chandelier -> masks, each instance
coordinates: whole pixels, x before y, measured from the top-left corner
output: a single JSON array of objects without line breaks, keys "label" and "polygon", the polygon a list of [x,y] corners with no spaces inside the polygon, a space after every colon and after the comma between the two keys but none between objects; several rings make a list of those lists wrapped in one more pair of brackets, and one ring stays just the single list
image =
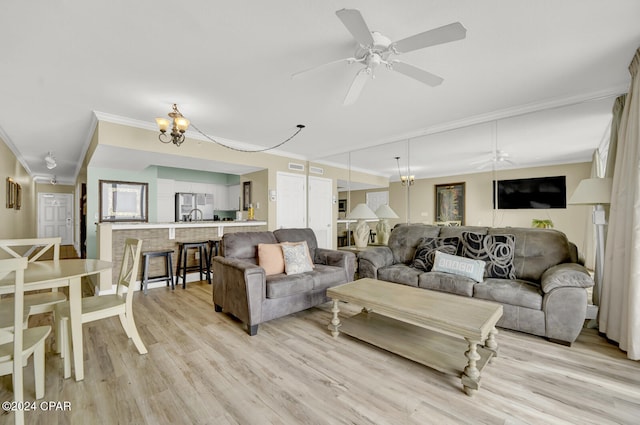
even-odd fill
[{"label": "chandelier", "polygon": [[[162,118],[155,118],[160,131],[159,140],[164,143],[172,143],[179,147],[184,142],[185,138],[184,134],[188,127],[189,127],[190,121],[183,116],[178,109],[176,104],[173,104],[172,111],[167,114],[172,119]],[[169,138],[166,133],[171,124],[171,129],[170,138]]]},{"label": "chandelier", "polygon": [[413,185],[415,182],[415,176],[413,175],[402,175],[400,171],[400,167],[399,162],[400,157],[396,156],[395,158],[397,163],[398,171],[400,179],[402,186]]}]

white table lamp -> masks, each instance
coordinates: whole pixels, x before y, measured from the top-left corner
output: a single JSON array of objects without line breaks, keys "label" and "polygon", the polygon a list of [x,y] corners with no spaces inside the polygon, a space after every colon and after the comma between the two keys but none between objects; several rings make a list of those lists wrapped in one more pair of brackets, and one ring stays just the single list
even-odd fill
[{"label": "white table lamp", "polygon": [[354,219],[358,220],[355,228],[354,237],[355,243],[357,248],[363,248],[367,246],[370,234],[370,229],[365,220],[378,219],[375,213],[364,203],[360,203],[348,214],[347,219]]},{"label": "white table lamp", "polygon": [[376,227],[376,233],[378,237],[378,243],[385,245],[388,243],[389,235],[390,237],[391,228],[388,222],[388,219],[393,218],[398,218],[398,216],[387,204],[383,204],[375,210],[375,215],[380,219]]},{"label": "white table lamp", "polygon": [[589,178],[581,181],[568,202],[568,204],[575,205],[595,205],[596,207],[593,211],[593,222],[596,227],[596,267],[594,294],[594,304],[599,305],[602,287],[604,252],[604,225],[606,224],[605,213],[602,207],[603,204],[610,204],[612,188],[612,178]]}]

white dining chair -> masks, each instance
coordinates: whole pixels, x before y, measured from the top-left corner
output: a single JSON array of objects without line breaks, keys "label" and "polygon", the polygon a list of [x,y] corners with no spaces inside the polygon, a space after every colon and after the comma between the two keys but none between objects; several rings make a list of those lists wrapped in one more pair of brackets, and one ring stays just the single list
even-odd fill
[{"label": "white dining chair", "polygon": [[[28,258],[29,263],[39,260],[46,253],[50,251],[52,254],[52,260],[59,260],[61,239],[59,236],[52,238],[12,239],[4,239],[0,240],[0,249],[4,251],[14,258]],[[42,313],[53,312],[55,304],[67,301],[66,296],[55,288],[50,291],[30,294],[25,294],[24,300],[24,304],[27,316]],[[7,324],[5,315],[0,314],[0,329],[7,329]]]},{"label": "white dining chair", "polygon": [[[0,260],[0,279],[4,280],[13,274],[13,301],[14,323],[13,329],[17,330],[12,333],[5,330],[0,331],[0,375],[12,373],[14,400],[17,404],[24,402],[23,385],[23,370],[28,358],[33,354],[33,359],[36,388],[35,394],[37,399],[44,397],[44,370],[45,366],[44,351],[44,342],[51,330],[51,326],[41,326],[23,330],[24,314],[24,271],[29,263],[25,257]],[[14,410],[14,423],[20,425],[24,424],[24,413],[22,409]]]},{"label": "white dining chair", "polygon": [[[139,268],[142,240],[127,238],[125,242],[125,246],[122,264],[117,284],[116,294],[109,294],[100,296],[86,297],[82,299],[82,324],[115,316],[118,316],[128,338],[132,339],[140,354],[146,354],[147,350],[136,328],[133,313],[133,300],[134,290]],[[62,349],[61,355],[64,359],[64,378],[70,378],[71,371],[70,314],[68,302],[56,304],[55,316],[61,341],[60,345]]]}]

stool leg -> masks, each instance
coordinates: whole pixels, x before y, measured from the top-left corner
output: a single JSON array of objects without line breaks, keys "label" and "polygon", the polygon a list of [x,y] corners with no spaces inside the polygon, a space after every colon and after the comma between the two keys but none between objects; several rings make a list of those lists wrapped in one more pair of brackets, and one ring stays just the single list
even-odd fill
[{"label": "stool leg", "polygon": [[174,290],[175,288],[173,271],[172,262],[172,255],[173,254],[169,253],[166,260],[168,265],[168,273],[171,285],[171,289]]},{"label": "stool leg", "polygon": [[207,281],[210,286],[212,284],[211,273],[211,258],[212,248],[210,247],[205,247],[205,252],[208,248],[207,258],[206,267],[206,271]]},{"label": "stool leg", "polygon": [[188,250],[184,248],[183,252],[182,265],[182,271],[183,289],[186,289],[186,276],[187,266],[188,260],[187,262],[188,256]]},{"label": "stool leg", "polygon": [[141,287],[141,288],[146,296],[147,293],[148,277],[149,269],[149,265],[150,257],[146,254],[145,257],[143,265],[143,275]]},{"label": "stool leg", "polygon": [[177,258],[175,275],[176,283],[177,284],[179,283],[181,262],[182,260],[183,245],[180,244]]}]

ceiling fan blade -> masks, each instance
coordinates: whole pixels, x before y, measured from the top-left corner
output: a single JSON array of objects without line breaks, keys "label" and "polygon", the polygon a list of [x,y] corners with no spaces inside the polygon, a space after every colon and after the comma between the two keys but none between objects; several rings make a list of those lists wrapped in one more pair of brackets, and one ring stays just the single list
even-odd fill
[{"label": "ceiling fan blade", "polygon": [[393,70],[403,74],[430,86],[435,86],[439,85],[443,82],[443,78],[406,63],[398,61],[393,61],[392,66]]},{"label": "ceiling fan blade", "polygon": [[364,68],[358,72],[355,77],[345,97],[343,104],[345,106],[353,104],[357,100],[365,85],[368,79],[369,75],[366,70],[366,68]]},{"label": "ceiling fan blade", "polygon": [[326,66],[342,62],[347,62],[350,64],[356,62],[361,62],[364,60],[359,60],[353,57],[349,57],[351,58],[344,58],[333,61],[318,65],[315,66],[295,73],[291,75],[292,79],[302,74],[322,68]]},{"label": "ceiling fan blade", "polygon": [[465,38],[466,34],[466,29],[458,21],[444,26],[423,32],[403,39],[392,44],[394,51],[399,54],[412,51],[435,45],[441,44]]},{"label": "ceiling fan blade", "polygon": [[374,42],[371,32],[359,11],[355,9],[343,9],[336,11],[336,14],[358,43],[363,46],[371,46]]}]

